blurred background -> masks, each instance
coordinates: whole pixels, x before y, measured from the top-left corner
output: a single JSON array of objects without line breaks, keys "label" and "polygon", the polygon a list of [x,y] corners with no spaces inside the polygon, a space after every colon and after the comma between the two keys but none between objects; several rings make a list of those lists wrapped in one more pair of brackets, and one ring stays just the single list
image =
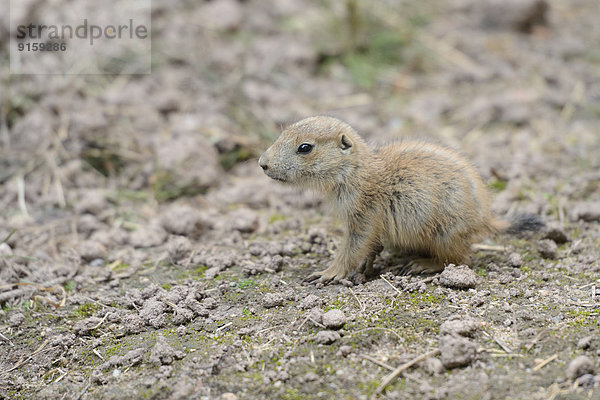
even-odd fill
[{"label": "blurred background", "polygon": [[[135,225],[153,218],[163,204],[186,198],[199,208],[225,204],[244,204],[257,208],[274,206],[268,195],[283,190],[264,177],[254,161],[286,124],[310,115],[329,114],[347,121],[374,144],[406,137],[429,137],[460,150],[472,159],[497,195],[494,208],[501,213],[515,207],[564,218],[566,201],[598,199],[600,87],[600,4],[595,0],[489,0],[365,1],[281,0],[265,2],[248,0],[176,1],[152,1],[152,73],[148,75],[81,76],[10,75],[8,67],[8,12],[2,12],[0,22],[0,238],[17,229],[8,244],[26,249],[38,241],[20,229],[75,215],[94,214],[103,222],[114,221],[115,215],[106,215],[106,208],[123,206],[129,211],[117,211],[119,221]],[[20,11],[23,16],[51,15],[62,7],[86,7],[86,0],[68,1],[23,0]]]},{"label": "blurred background", "polygon": [[[600,224],[600,0],[152,0],[151,75],[10,75],[8,0],[0,0],[0,344],[0,398],[215,398],[225,391],[239,391],[241,398],[368,398],[387,371],[366,364],[365,353],[398,366],[438,344],[439,324],[454,313],[481,317],[482,334],[468,343],[457,341],[457,358],[478,348],[476,366],[446,371],[443,365],[398,381],[387,398],[517,398],[548,399],[577,392],[584,398],[591,398],[596,364],[597,314]],[[453,290],[421,278],[389,277],[394,283],[377,279],[352,287],[301,285],[307,274],[327,267],[343,230],[316,196],[277,183],[264,175],[256,160],[288,123],[321,113],[345,119],[374,145],[411,137],[431,139],[457,149],[474,162],[493,194],[496,213],[535,212],[554,228],[540,241],[498,235],[469,264],[480,277],[477,290]],[[13,24],[37,19],[58,20],[62,11],[84,16],[103,11],[106,3],[89,0],[14,0]],[[316,341],[326,320],[320,307],[343,309],[349,319],[342,334],[323,331],[326,346]],[[374,263],[379,271],[398,265],[386,251]],[[564,367],[587,348],[592,360]]]}]

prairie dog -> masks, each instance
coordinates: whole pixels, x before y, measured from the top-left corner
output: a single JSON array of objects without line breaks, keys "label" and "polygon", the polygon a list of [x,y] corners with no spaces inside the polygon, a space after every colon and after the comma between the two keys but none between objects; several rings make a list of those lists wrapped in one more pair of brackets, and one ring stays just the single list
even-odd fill
[{"label": "prairie dog", "polygon": [[[311,274],[307,280],[318,280],[325,283],[339,280],[358,270],[369,275],[375,256],[387,246],[424,257],[413,260],[407,267],[410,273],[435,272],[442,271],[446,263],[463,263],[470,254],[472,244],[493,233],[509,229],[509,224],[493,216],[490,209],[490,195],[480,176],[470,162],[453,150],[436,144],[417,141],[400,142],[374,149],[370,148],[352,127],[336,118],[317,116],[304,119],[286,128],[279,137],[261,156],[258,163],[268,176],[284,183],[318,190],[326,195],[345,224],[345,235],[331,265],[325,270]],[[535,228],[538,221],[529,217],[528,223]]]}]

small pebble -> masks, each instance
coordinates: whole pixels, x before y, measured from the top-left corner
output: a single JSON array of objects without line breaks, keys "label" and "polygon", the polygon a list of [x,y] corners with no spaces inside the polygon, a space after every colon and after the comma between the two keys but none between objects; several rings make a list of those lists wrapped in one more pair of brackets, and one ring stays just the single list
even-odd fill
[{"label": "small pebble", "polygon": [[182,336],[184,336],[187,332],[187,327],[185,325],[181,325],[177,327],[176,331],[177,335]]},{"label": "small pebble", "polygon": [[11,327],[16,327],[20,325],[24,322],[25,318],[24,314],[20,313],[15,313],[17,314],[14,314],[10,317],[8,322]]},{"label": "small pebble", "polygon": [[585,350],[586,349],[590,348],[593,342],[594,338],[594,336],[587,336],[580,339],[577,344],[577,348]]},{"label": "small pebble", "polygon": [[519,313],[520,318],[524,321],[531,321],[535,318],[534,317],[533,313],[529,310],[524,310]]},{"label": "small pebble", "polygon": [[435,357],[431,357],[423,361],[423,366],[426,372],[430,374],[431,375],[438,375],[444,372],[444,366],[442,362],[439,358]]},{"label": "small pebble", "polygon": [[594,375],[590,374],[585,374],[576,379],[577,386],[581,387],[585,389],[590,389],[594,386],[595,382],[595,378]]},{"label": "small pebble", "polygon": [[572,360],[569,364],[567,370],[567,374],[568,378],[574,380],[586,374],[594,374],[594,364],[592,360],[587,356],[581,355]]},{"label": "small pebble", "polygon": [[92,260],[89,265],[92,267],[101,267],[105,265],[105,261],[101,258],[96,258]]},{"label": "small pebble", "polygon": [[176,236],[169,240],[167,247],[167,251],[171,260],[174,262],[178,262],[186,257],[192,250],[192,246],[191,242],[187,237],[181,236]]},{"label": "small pebble", "polygon": [[311,382],[316,381],[320,378],[319,377],[314,371],[310,371],[304,376],[303,380],[306,382]]},{"label": "small pebble", "polygon": [[550,226],[547,230],[543,238],[545,239],[549,239],[553,241],[558,244],[563,244],[569,242],[570,240],[569,236],[564,227],[560,226]]},{"label": "small pebble", "polygon": [[312,323],[318,326],[322,326],[322,320],[324,313],[322,309],[318,307],[314,307],[316,308],[311,309],[308,314],[308,317]]},{"label": "small pebble", "polygon": [[206,309],[211,310],[217,308],[218,304],[218,301],[211,297],[208,297],[202,301],[202,304]]},{"label": "small pebble", "polygon": [[352,353],[352,347],[347,345],[343,345],[342,347],[341,345],[338,351],[337,354],[338,355],[345,357]]},{"label": "small pebble", "polygon": [[169,344],[167,340],[163,335],[158,336],[155,344],[152,348],[150,354],[149,361],[156,366],[169,365],[173,363],[175,359],[179,359],[183,358],[184,354],[183,352],[175,351]]},{"label": "small pebble", "polygon": [[446,287],[457,289],[465,289],[474,288],[477,283],[477,277],[474,271],[473,271],[466,265],[459,265],[449,264],[441,274],[439,280],[440,284]]},{"label": "small pebble", "polygon": [[478,295],[476,295],[470,300],[470,304],[474,307],[478,307],[482,306],[485,302],[482,296]]},{"label": "small pebble", "polygon": [[462,336],[442,335],[439,339],[439,346],[441,354],[441,360],[444,366],[449,369],[454,368],[467,366],[476,358],[476,349],[477,347],[475,342]]},{"label": "small pebble", "polygon": [[518,268],[522,266],[523,264],[523,260],[520,254],[518,253],[511,253],[508,258],[508,265],[514,268]]},{"label": "small pebble", "polygon": [[100,242],[91,240],[86,240],[81,242],[80,242],[77,248],[79,254],[81,258],[87,261],[91,261],[98,258],[104,258],[106,254],[106,249]]},{"label": "small pebble", "polygon": [[340,334],[338,332],[330,330],[325,330],[317,333],[315,337],[315,342],[318,344],[328,345],[333,343],[341,338]]},{"label": "small pebble", "polygon": [[539,240],[537,244],[538,253],[543,257],[547,259],[552,259],[556,258],[556,255],[558,248],[557,244],[553,240],[547,239]]},{"label": "small pebble", "polygon": [[456,316],[445,321],[440,327],[439,334],[441,335],[445,335],[449,334],[454,335],[458,335],[468,337],[472,337],[479,328],[481,323],[469,317],[465,318],[461,318]]},{"label": "small pebble", "polygon": [[0,243],[0,256],[11,256],[13,253],[11,248],[7,243],[3,242],[4,243]]},{"label": "small pebble", "polygon": [[262,301],[263,306],[266,308],[271,308],[275,307],[282,306],[284,302],[284,299],[281,294],[275,293],[269,293],[264,296],[264,297]]},{"label": "small pebble", "polygon": [[337,309],[332,309],[323,314],[322,322],[325,327],[329,329],[340,329],[346,322],[346,318],[344,314],[341,310]]},{"label": "small pebble", "polygon": [[137,229],[130,234],[129,241],[132,246],[136,248],[144,248],[158,246],[163,244],[167,239],[168,234],[162,227],[154,224],[151,224],[147,226],[142,226]]},{"label": "small pebble", "polygon": [[501,274],[498,278],[499,283],[505,285],[512,282],[514,279],[515,278],[511,275],[507,274]]},{"label": "small pebble", "polygon": [[224,393],[220,396],[220,400],[237,400],[238,398],[236,395],[230,392],[225,392],[227,393]]},{"label": "small pebble", "polygon": [[105,192],[101,190],[86,190],[82,195],[78,202],[75,203],[74,207],[77,214],[83,214],[87,213],[92,214],[99,214],[107,208],[107,201]]},{"label": "small pebble", "polygon": [[304,309],[309,309],[320,306],[322,302],[320,298],[314,294],[310,294],[300,301],[299,308]]},{"label": "small pebble", "polygon": [[582,220],[588,222],[593,222],[600,221],[600,202],[596,201],[597,202],[586,201],[575,205],[570,212],[571,218],[576,221],[577,220]]}]

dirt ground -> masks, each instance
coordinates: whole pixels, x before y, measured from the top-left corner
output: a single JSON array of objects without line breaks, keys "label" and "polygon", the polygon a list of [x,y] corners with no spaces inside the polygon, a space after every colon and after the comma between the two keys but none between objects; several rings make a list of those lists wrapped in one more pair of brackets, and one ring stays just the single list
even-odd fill
[{"label": "dirt ground", "polygon": [[[0,399],[369,399],[600,399],[600,3],[596,0],[464,0],[390,1],[248,0],[178,1],[152,0],[152,74],[136,76],[21,76],[8,74],[8,15],[0,14]],[[480,245],[469,267],[450,267],[440,276],[400,277],[401,260],[386,251],[376,261],[377,276],[325,286],[302,283],[305,276],[328,266],[341,236],[341,227],[318,196],[269,181],[255,162],[287,123],[315,114],[330,114],[349,122],[374,145],[406,137],[427,137],[458,149],[475,163],[494,195],[494,210],[500,215],[533,211],[548,223],[544,231],[524,236],[497,235]],[[24,1],[25,11],[52,14],[62,1]],[[397,366],[416,360],[393,379],[384,381]]]}]

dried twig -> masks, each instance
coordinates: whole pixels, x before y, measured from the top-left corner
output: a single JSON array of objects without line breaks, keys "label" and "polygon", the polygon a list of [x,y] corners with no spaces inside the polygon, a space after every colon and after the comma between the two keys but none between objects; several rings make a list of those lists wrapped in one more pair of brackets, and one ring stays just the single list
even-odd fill
[{"label": "dried twig", "polygon": [[[272,327],[265,328],[255,333],[258,335],[259,334],[265,333],[265,332],[279,328],[285,327],[285,325],[281,324],[283,325],[270,326]],[[220,328],[222,328],[227,325],[224,325],[224,326]],[[231,323],[232,322],[228,323],[231,324]]]},{"label": "dried twig", "polygon": [[92,331],[98,328],[103,324],[107,317],[109,313],[108,311],[104,316],[91,330]]},{"label": "dried twig", "polygon": [[58,371],[63,374],[57,378],[53,383],[57,383],[61,381],[64,377],[66,377],[68,373],[67,372],[63,372],[59,367],[58,370]]},{"label": "dried twig", "polygon": [[119,266],[122,262],[121,259],[117,259],[108,265],[108,268],[114,271],[115,268]]},{"label": "dried twig", "polygon": [[363,304],[352,289],[353,288],[349,288],[350,291],[354,298],[357,302],[359,306],[361,312],[364,312],[365,310],[365,308]]},{"label": "dried twig", "polygon": [[393,367],[374,358],[365,354],[361,354],[360,356],[364,359],[373,363],[379,366],[387,369],[391,371],[395,371]]},{"label": "dried twig", "polygon": [[309,316],[308,318],[312,323],[321,328],[326,328],[324,327],[326,326],[321,323],[315,320]]},{"label": "dried twig", "polygon": [[81,296],[88,300],[97,304],[105,308],[108,308],[111,307],[99,301],[87,296]]},{"label": "dried twig", "polygon": [[11,340],[1,333],[0,334],[0,338],[8,343],[12,347],[14,347],[14,343]]},{"label": "dried twig", "polygon": [[579,287],[580,290],[585,289],[592,286],[596,285],[600,280],[594,282],[592,282]]},{"label": "dried twig", "polygon": [[380,275],[381,279],[383,280],[399,294],[402,294],[402,292],[398,289],[387,279],[382,275]]},{"label": "dried twig", "polygon": [[216,330],[215,328],[215,333],[220,331],[232,325],[233,323],[231,322],[229,322],[223,325],[224,326],[218,327]]},{"label": "dried twig", "polygon": [[300,331],[300,330],[303,326],[310,318],[310,316],[309,316],[307,317],[306,317],[298,327],[297,330]]},{"label": "dried twig", "polygon": [[471,247],[475,250],[491,251],[496,252],[502,252],[506,251],[506,247],[505,246],[495,245],[475,244],[474,243]]},{"label": "dried twig", "polygon": [[436,274],[434,275],[423,279],[418,282],[419,286],[421,284],[430,282],[440,277],[441,274]]},{"label": "dried twig", "polygon": [[26,356],[22,356],[13,367],[3,372],[4,373],[8,373],[20,367],[23,363],[42,351],[49,341],[47,338],[35,351],[30,354]]},{"label": "dried twig", "polygon": [[93,349],[92,352],[102,360],[105,361],[104,357],[97,351],[99,350]]},{"label": "dried twig", "polygon": [[383,379],[383,380],[376,390],[371,399],[375,399],[377,395],[381,394],[390,383],[399,375],[404,371],[416,364],[430,357],[436,356],[440,353],[440,349],[435,349],[419,356],[401,365]]},{"label": "dried twig", "polygon": [[538,363],[532,370],[532,372],[535,372],[539,370],[554,360],[558,358],[558,354],[554,354],[554,355]]},{"label": "dried twig", "polygon": [[88,383],[82,390],[74,399],[75,400],[80,400],[91,385],[91,381],[88,381]]},{"label": "dried twig", "polygon": [[505,343],[496,337],[494,336],[492,336],[492,338],[505,352],[510,354],[511,353],[513,352]]},{"label": "dried twig", "polygon": [[546,330],[542,330],[533,338],[529,344],[525,347],[527,351],[529,351],[540,341],[542,337],[548,334],[548,331]]}]

